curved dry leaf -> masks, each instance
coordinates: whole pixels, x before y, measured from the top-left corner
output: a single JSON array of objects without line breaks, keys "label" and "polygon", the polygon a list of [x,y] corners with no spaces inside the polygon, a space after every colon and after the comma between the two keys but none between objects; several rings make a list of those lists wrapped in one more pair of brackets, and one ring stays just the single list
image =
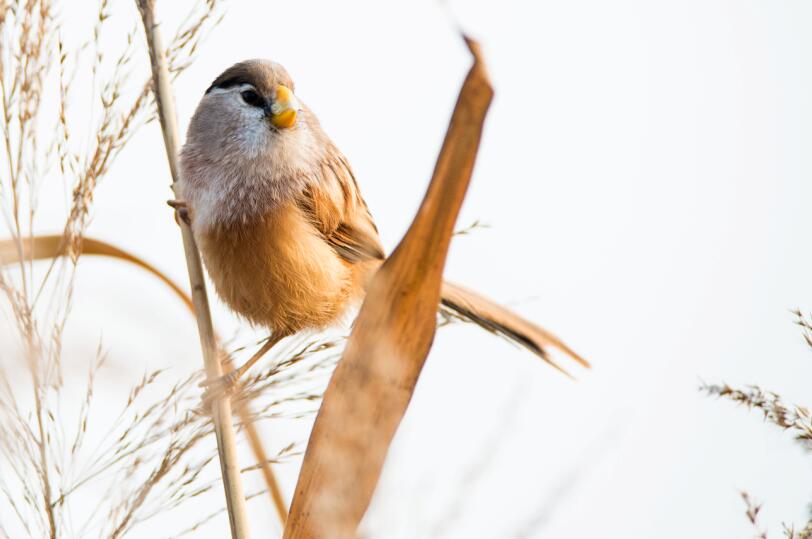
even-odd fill
[{"label": "curved dry leaf", "polygon": [[461,90],[429,188],[415,218],[406,235],[372,280],[343,356],[332,377],[311,434],[284,535],[286,539],[325,537],[344,539],[353,537],[371,499],[390,443],[405,412],[434,337],[444,264],[455,221],[470,180],[486,113],[493,95],[476,43],[465,38],[475,60]]},{"label": "curved dry leaf", "polygon": [[[151,264],[136,256],[107,242],[85,237],[81,243],[81,254],[88,255],[104,256],[126,261],[143,269],[155,276],[170,288],[175,295],[194,313],[194,307],[190,296],[176,283],[170,278]],[[51,259],[67,255],[67,245],[63,236],[59,235],[48,235],[29,238],[22,242],[23,249],[22,256],[23,260],[36,260]],[[5,265],[19,262],[17,242],[13,240],[0,240],[0,264]]]}]

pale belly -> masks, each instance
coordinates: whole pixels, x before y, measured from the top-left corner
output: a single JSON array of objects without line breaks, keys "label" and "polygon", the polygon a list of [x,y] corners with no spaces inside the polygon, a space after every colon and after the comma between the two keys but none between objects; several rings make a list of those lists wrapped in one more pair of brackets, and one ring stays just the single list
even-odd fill
[{"label": "pale belly", "polygon": [[333,324],[362,293],[358,272],[363,268],[353,266],[340,258],[304,217],[296,206],[278,210],[263,220],[248,224],[237,224],[206,231],[194,231],[204,263],[219,295],[228,306],[251,322],[283,334],[290,334],[307,328],[320,329]]}]

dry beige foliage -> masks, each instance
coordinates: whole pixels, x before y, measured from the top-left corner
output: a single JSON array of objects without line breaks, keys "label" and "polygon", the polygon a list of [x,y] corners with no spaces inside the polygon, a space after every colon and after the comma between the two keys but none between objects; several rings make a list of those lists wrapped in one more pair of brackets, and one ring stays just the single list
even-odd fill
[{"label": "dry beige foliage", "polygon": [[[726,399],[761,413],[765,421],[793,434],[795,440],[807,451],[812,451],[812,413],[807,407],[787,404],[777,392],[764,390],[756,384],[737,389],[726,384],[708,384],[702,383],[699,389],[708,395]],[[742,492],[742,497],[746,506],[746,517],[756,531],[755,539],[767,539],[767,532],[762,529],[758,517],[762,507],[761,503],[756,504],[748,493]],[[782,532],[787,539],[812,539],[812,517],[809,517],[807,523],[800,529],[796,529],[794,525],[782,524]],[[802,328],[804,341],[812,349],[812,317],[806,316],[799,310],[794,310],[795,324]]]},{"label": "dry beige foliage", "polygon": [[[107,357],[101,347],[88,373],[85,395],[74,430],[68,429],[60,407],[62,396],[61,336],[71,307],[77,262],[84,255],[107,256],[135,264],[163,281],[197,316],[209,377],[219,375],[222,359],[229,370],[230,354],[223,354],[209,316],[202,271],[189,231],[182,225],[193,293],[191,297],[152,265],[115,246],[85,236],[96,188],[139,126],[152,119],[152,81],[128,82],[131,61],[138,48],[135,30],[124,37],[121,55],[101,54],[101,37],[111,16],[110,0],[100,0],[92,38],[81,50],[90,52],[97,113],[85,146],[73,144],[81,127],[71,124],[68,95],[80,62],[57,37],[56,0],[29,0],[13,4],[0,0],[0,97],[7,172],[0,172],[0,209],[12,239],[0,242],[0,291],[8,300],[32,383],[33,405],[29,411],[18,398],[19,391],[0,368],[0,466],[11,472],[0,476],[0,493],[26,535],[33,537],[125,537],[143,521],[219,488],[219,482],[203,478],[215,454],[197,451],[210,438],[217,437],[233,537],[248,537],[244,501],[268,492],[283,522],[287,507],[269,465],[297,452],[293,443],[268,458],[253,424],[272,417],[309,415],[322,396],[318,380],[336,364],[343,340],[300,339],[274,352],[275,362],[246,380],[237,396],[214,404],[214,422],[198,408],[197,374],[176,382],[162,398],[150,402],[149,391],[165,376],[161,371],[148,372],[133,386],[102,445],[88,452],[86,440],[94,405],[94,382]],[[374,279],[343,358],[332,379],[310,439],[285,537],[352,537],[374,491],[388,446],[406,409],[435,333],[441,276],[454,223],[468,185],[492,91],[475,43],[467,40],[475,61],[463,86],[429,189],[410,230]],[[169,162],[174,174],[178,141],[169,82],[190,64],[206,31],[217,23],[220,0],[201,0],[166,48],[161,44],[154,18],[154,0],[135,0],[143,16]],[[49,163],[73,186],[61,235],[34,236],[36,196]],[[106,477],[111,482],[101,509],[85,522],[73,526],[68,512],[77,492]],[[52,71],[58,80],[59,111],[47,138],[39,124],[42,96]],[[258,462],[241,468],[235,459],[232,427],[245,433]],[[241,474],[261,469],[268,489],[244,496],[238,480]],[[223,511],[205,516],[178,535],[191,534]],[[38,260],[51,260],[43,277],[32,270]],[[17,536],[0,520],[0,538]],[[240,419],[233,427],[228,407],[232,404]],[[311,406],[290,411],[283,406],[296,402]]]},{"label": "dry beige foliage", "polygon": [[[212,456],[194,457],[191,450],[212,434],[207,419],[195,412],[197,400],[196,376],[178,382],[157,402],[146,401],[145,390],[162,378],[160,371],[148,373],[135,385],[101,447],[87,448],[86,432],[93,428],[94,382],[107,357],[100,347],[88,376],[85,401],[81,402],[75,429],[63,403],[62,335],[73,300],[73,283],[81,254],[112,256],[138,265],[160,278],[188,305],[187,294],[152,266],[111,245],[84,238],[96,187],[109,173],[112,163],[140,125],[151,119],[148,79],[131,85],[131,61],[138,48],[135,31],[118,37],[119,51],[106,31],[112,10],[109,0],[100,0],[91,39],[71,52],[61,40],[59,13],[67,10],[55,0],[29,0],[21,2],[0,1],[0,114],[2,146],[0,180],[0,213],[12,239],[0,242],[0,290],[9,304],[25,362],[0,369],[0,494],[9,513],[0,523],[0,536],[59,537],[100,533],[104,537],[123,537],[140,522],[212,489],[210,485],[201,485],[201,472]],[[194,7],[165,50],[171,75],[176,76],[191,63],[203,35],[219,21],[219,0],[202,0]],[[54,175],[72,188],[62,235],[34,237],[38,197]],[[76,491],[107,480],[116,487],[87,522],[77,522],[70,514]],[[91,78],[93,111],[77,123],[70,116],[70,93],[74,80],[83,76]],[[17,374],[29,371],[33,391],[22,396]],[[43,113],[44,94],[59,103],[55,118]],[[45,274],[33,272],[36,260],[51,259]],[[253,424],[242,423],[251,439]]]}]

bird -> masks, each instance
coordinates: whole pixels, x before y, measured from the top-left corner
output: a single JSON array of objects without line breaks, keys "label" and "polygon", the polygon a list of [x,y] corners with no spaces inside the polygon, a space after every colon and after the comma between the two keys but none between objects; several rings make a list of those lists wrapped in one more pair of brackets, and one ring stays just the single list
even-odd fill
[{"label": "bird", "polygon": [[[233,388],[241,376],[280,340],[305,330],[321,330],[334,325],[363,300],[366,286],[386,257],[379,233],[348,160],[326,134],[315,114],[296,96],[294,82],[283,65],[263,58],[237,62],[217,76],[203,95],[191,119],[180,155],[180,198],[168,202],[190,227],[217,294],[229,308],[253,325],[266,328],[271,334],[247,362],[208,385],[222,391]],[[454,316],[470,321],[523,347],[567,374],[549,355],[548,348],[553,346],[586,368],[590,364],[551,333],[480,294],[454,283],[443,283],[440,307]]]}]

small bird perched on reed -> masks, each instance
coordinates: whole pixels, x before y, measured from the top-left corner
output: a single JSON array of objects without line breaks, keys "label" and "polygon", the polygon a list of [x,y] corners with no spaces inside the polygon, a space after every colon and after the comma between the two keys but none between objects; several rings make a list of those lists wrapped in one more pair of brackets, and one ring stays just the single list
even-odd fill
[{"label": "small bird perched on reed", "polygon": [[[231,309],[252,323],[268,328],[272,335],[250,360],[218,381],[222,389],[229,387],[279,340],[302,330],[324,328],[336,323],[346,310],[363,298],[365,286],[385,257],[374,223],[349,164],[322,129],[315,115],[295,97],[293,81],[281,64],[265,60],[246,60],[227,69],[210,85],[194,113],[180,157],[182,200],[169,202],[190,225],[217,293]],[[586,367],[588,363],[550,333],[476,293],[447,282],[442,288],[442,305],[462,317],[523,346],[558,368],[548,355],[546,346],[556,347]]]}]

